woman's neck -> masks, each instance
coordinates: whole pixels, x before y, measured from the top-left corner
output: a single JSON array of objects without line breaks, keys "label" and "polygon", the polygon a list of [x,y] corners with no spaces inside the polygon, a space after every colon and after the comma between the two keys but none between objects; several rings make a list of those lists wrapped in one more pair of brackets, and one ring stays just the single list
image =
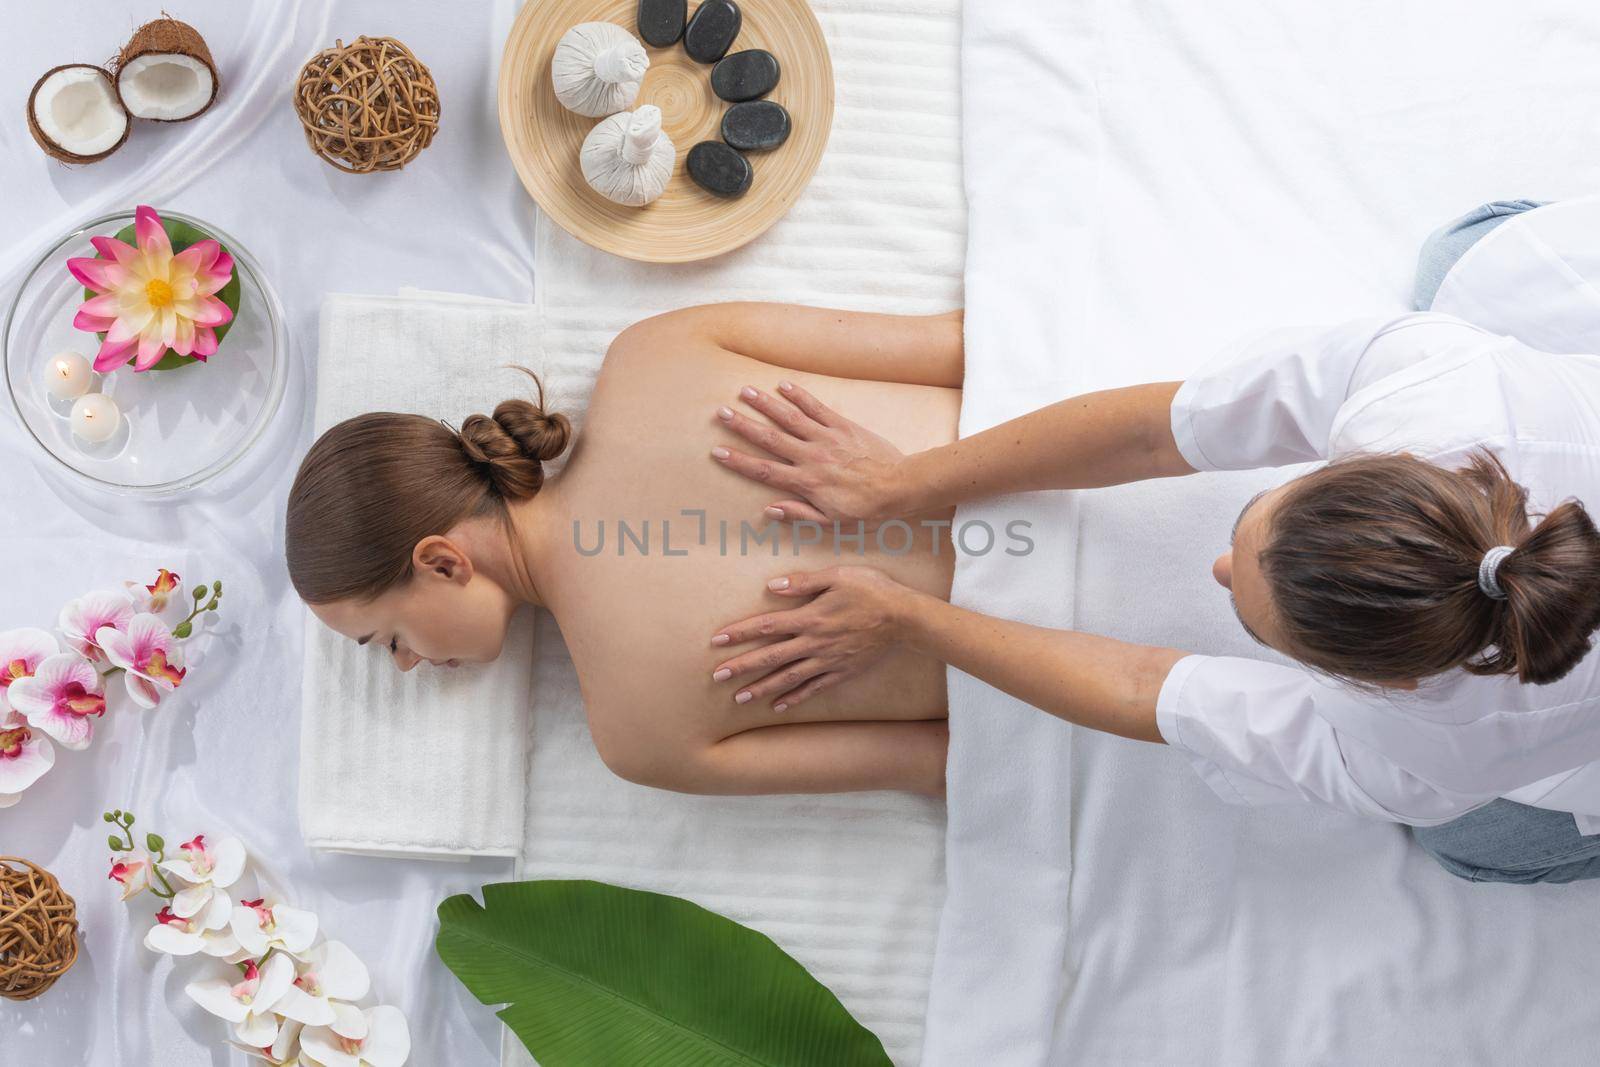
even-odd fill
[{"label": "woman's neck", "polygon": [[555,538],[560,535],[559,506],[560,492],[559,477],[547,477],[542,487],[533,497],[509,505],[510,529],[502,579],[507,590],[521,602],[548,608],[547,596],[550,561],[554,558]]}]

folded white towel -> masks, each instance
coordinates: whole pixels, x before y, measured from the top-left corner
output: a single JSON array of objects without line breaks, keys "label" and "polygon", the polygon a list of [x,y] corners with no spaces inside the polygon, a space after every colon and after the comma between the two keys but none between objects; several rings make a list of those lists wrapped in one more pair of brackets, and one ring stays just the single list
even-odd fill
[{"label": "folded white towel", "polygon": [[[445,671],[423,668],[402,676],[382,648],[361,648],[310,619],[306,631],[301,730],[300,821],[307,844],[326,849],[448,857],[517,855],[523,840],[533,643],[531,612],[516,619],[503,654],[493,665]],[[373,410],[416,412],[458,423],[525,387],[517,374],[502,367],[513,362],[538,371],[537,313],[526,305],[410,293],[406,298],[330,295],[322,308],[315,432],[351,416]]]}]

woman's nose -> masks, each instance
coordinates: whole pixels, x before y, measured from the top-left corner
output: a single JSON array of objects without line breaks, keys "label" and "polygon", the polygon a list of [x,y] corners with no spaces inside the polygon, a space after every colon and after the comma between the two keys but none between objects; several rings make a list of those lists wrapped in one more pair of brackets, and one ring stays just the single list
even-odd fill
[{"label": "woman's nose", "polygon": [[1231,552],[1221,554],[1214,563],[1212,571],[1215,580],[1226,589],[1231,589],[1231,571],[1232,565]]},{"label": "woman's nose", "polygon": [[403,672],[410,672],[422,659],[409,650],[401,648],[394,653],[395,664]]}]

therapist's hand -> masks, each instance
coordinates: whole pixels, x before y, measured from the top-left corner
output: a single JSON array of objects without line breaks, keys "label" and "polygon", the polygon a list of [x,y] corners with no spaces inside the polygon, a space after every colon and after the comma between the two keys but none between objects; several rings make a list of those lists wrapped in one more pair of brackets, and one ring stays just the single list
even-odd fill
[{"label": "therapist's hand", "polygon": [[771,420],[773,426],[725,406],[717,411],[718,418],[733,432],[783,462],[721,447],[712,450],[712,457],[737,474],[793,494],[767,505],[767,516],[784,521],[810,521],[820,523],[865,521],[869,526],[900,515],[898,499],[908,480],[904,473],[905,455],[880,436],[831,410],[802,388],[789,382],[780,382],[777,396],[746,386],[739,399]]},{"label": "therapist's hand", "polygon": [[809,601],[798,606],[751,617],[718,630],[711,644],[729,647],[774,636],[782,639],[722,662],[713,671],[713,681],[730,683],[735,703],[768,702],[780,714],[812,696],[864,672],[901,638],[902,622],[919,594],[871,567],[844,566],[811,572],[800,572],[772,579],[767,586],[775,596]]}]

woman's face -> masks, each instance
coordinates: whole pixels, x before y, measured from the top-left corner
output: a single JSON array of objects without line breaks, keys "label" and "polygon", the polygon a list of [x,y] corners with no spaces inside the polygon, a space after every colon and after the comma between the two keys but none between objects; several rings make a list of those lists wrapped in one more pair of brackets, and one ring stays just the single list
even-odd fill
[{"label": "woman's face", "polygon": [[1218,583],[1230,591],[1237,616],[1247,632],[1261,644],[1281,650],[1269,591],[1259,563],[1259,554],[1266,547],[1272,509],[1287,486],[1280,486],[1254,496],[1242,509],[1234,527],[1230,549],[1217,558],[1213,565],[1213,575]]},{"label": "woman's face", "polygon": [[488,663],[499,656],[517,603],[504,589],[475,569],[466,555],[444,538],[431,538],[418,545],[412,578],[371,600],[352,599],[310,606],[312,611],[325,625],[362,645],[374,645],[388,650],[401,670],[408,671],[423,661],[438,667],[454,667],[468,663]]}]

